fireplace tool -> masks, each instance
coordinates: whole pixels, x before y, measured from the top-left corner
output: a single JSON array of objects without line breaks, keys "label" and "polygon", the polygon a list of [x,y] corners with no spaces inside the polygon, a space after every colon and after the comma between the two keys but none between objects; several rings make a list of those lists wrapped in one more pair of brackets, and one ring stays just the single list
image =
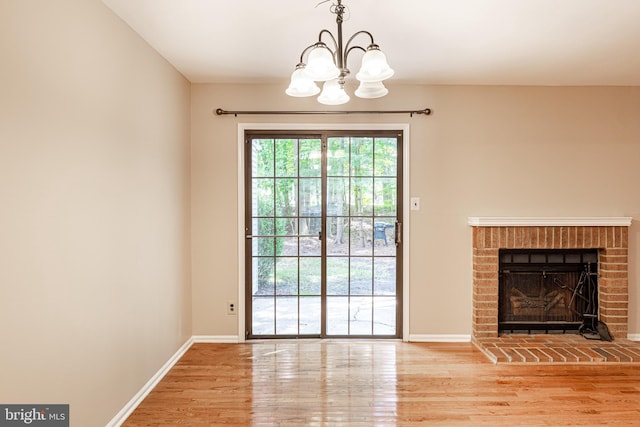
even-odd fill
[{"label": "fireplace tool", "polygon": [[[554,278],[553,283],[564,289],[571,291],[571,299],[568,307],[576,314],[581,317],[582,323],[578,330],[581,335],[587,339],[597,340],[612,341],[613,339],[605,323],[598,319],[598,309],[597,286],[595,280],[597,273],[593,272],[591,268],[591,263],[587,263],[584,271],[580,274],[579,279],[574,289],[563,284],[558,280]],[[574,307],[582,308],[581,312]]]}]

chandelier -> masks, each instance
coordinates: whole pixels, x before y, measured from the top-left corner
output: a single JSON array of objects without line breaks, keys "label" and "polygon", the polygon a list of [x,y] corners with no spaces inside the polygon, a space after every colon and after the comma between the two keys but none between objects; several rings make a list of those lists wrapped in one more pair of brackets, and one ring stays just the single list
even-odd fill
[{"label": "chandelier", "polygon": [[[300,60],[291,76],[290,86],[285,90],[286,94],[295,97],[305,97],[320,94],[317,101],[326,105],[338,105],[346,103],[351,99],[344,89],[345,79],[351,72],[347,67],[347,60],[351,52],[358,49],[364,52],[361,67],[355,78],[361,83],[354,94],[361,98],[377,98],[387,95],[388,89],[381,83],[392,76],[394,72],[387,63],[385,55],[374,41],[372,34],[367,31],[358,31],[350,37],[345,46],[343,43],[342,26],[346,7],[342,4],[342,0],[338,0],[330,8],[331,13],[336,14],[337,32],[337,38],[328,30],[324,29],[320,31],[317,42],[304,49],[300,56]],[[370,41],[366,49],[361,46],[353,44],[354,39],[359,36],[367,36]],[[330,39],[332,45],[328,45],[323,40],[323,36]],[[324,82],[321,94],[317,82]]]}]

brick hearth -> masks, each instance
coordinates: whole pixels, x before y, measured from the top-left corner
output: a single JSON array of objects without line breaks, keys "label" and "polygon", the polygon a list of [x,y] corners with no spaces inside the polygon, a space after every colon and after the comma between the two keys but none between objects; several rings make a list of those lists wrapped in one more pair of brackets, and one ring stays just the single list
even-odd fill
[{"label": "brick hearth", "polygon": [[528,363],[547,364],[578,364],[582,363],[601,364],[621,363],[636,364],[640,363],[640,343],[624,339],[617,339],[611,342],[585,339],[581,335],[573,334],[560,335],[556,334],[521,335],[513,334],[508,334],[495,338],[485,338],[477,339],[475,344],[494,363],[524,364]]},{"label": "brick hearth", "polygon": [[488,354],[483,345],[505,342],[506,337],[498,337],[498,305],[499,249],[598,249],[599,255],[598,280],[600,319],[605,322],[614,338],[626,340],[628,329],[628,228],[632,218],[587,218],[565,219],[529,218],[469,218],[469,224],[473,226],[473,312],[472,341]]}]

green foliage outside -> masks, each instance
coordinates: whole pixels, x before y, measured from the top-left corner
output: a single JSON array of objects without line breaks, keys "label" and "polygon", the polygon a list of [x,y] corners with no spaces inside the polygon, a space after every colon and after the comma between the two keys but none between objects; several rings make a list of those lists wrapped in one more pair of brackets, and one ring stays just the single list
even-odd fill
[{"label": "green foliage outside", "polygon": [[[375,217],[394,217],[396,213],[397,183],[397,142],[395,138],[329,138],[327,142],[327,238],[338,244],[348,243],[348,239],[359,239],[359,244],[366,245],[365,237],[371,233],[370,226]],[[251,143],[253,187],[253,218],[257,217],[257,229],[252,230],[254,234],[282,236],[315,233],[321,209],[321,141],[317,139],[284,139],[254,139]],[[259,238],[257,244],[260,257],[255,259],[258,264],[258,292],[270,294],[276,289],[296,288],[294,294],[298,293],[298,266],[280,266],[275,280],[275,257],[282,255],[284,248],[284,238]]]}]

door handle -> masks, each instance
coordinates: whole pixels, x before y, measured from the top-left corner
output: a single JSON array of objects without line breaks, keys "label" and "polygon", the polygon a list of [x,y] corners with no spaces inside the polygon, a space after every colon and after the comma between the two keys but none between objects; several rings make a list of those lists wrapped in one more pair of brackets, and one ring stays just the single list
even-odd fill
[{"label": "door handle", "polygon": [[396,220],[395,225],[395,244],[398,248],[402,242],[402,223]]}]

